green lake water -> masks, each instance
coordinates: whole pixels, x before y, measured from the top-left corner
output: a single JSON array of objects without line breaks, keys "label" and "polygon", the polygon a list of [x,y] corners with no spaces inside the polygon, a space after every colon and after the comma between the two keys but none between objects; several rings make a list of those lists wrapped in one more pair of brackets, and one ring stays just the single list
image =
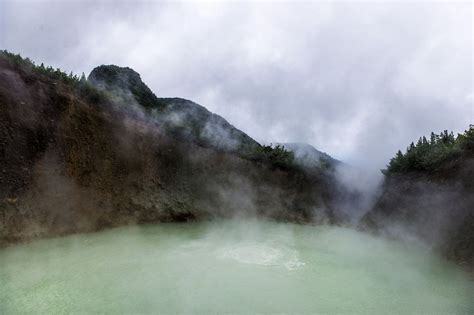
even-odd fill
[{"label": "green lake water", "polygon": [[10,247],[0,250],[0,314],[108,313],[112,314],[161,313],[245,313],[283,313],[418,314],[474,314],[474,285],[458,267],[432,255],[422,247],[387,240],[349,229],[325,226],[313,227],[248,220],[205,223],[163,224],[119,228],[103,232],[50,239]]}]

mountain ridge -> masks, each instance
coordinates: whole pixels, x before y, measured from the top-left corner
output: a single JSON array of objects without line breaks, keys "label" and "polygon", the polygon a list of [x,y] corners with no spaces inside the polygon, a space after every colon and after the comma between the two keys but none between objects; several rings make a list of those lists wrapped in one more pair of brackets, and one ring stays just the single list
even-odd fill
[{"label": "mountain ridge", "polygon": [[121,67],[114,65],[101,65],[93,69],[87,79],[98,89],[107,91],[114,95],[120,95],[125,103],[135,103],[147,110],[152,110],[156,118],[165,128],[168,134],[177,137],[181,140],[188,140],[196,142],[202,145],[213,146],[220,149],[249,154],[252,150],[261,145],[243,132],[232,125],[224,118],[208,110],[204,107],[192,101],[177,97],[159,98],[153,92],[141,79],[140,75],[129,67]]}]

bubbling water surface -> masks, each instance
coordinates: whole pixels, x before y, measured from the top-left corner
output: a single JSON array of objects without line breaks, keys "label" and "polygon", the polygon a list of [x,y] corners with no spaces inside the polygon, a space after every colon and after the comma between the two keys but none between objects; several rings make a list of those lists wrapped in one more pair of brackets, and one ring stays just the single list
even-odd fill
[{"label": "bubbling water surface", "polygon": [[349,229],[324,226],[316,227],[247,220],[205,223],[163,224],[119,228],[99,233],[78,235],[38,241],[28,244],[14,246],[0,250],[0,314],[30,313],[34,314],[71,313],[281,313],[345,313],[378,314],[422,313],[431,314],[474,314],[473,285],[462,271],[420,247],[378,238]]}]

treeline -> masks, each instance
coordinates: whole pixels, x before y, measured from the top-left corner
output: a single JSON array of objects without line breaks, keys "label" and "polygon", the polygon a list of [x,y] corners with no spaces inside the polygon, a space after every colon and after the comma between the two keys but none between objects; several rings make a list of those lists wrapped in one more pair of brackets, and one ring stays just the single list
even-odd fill
[{"label": "treeline", "polygon": [[416,144],[413,141],[404,153],[399,150],[394,158],[391,159],[384,173],[404,173],[416,171],[433,171],[440,167],[444,162],[458,157],[467,152],[474,152],[474,125],[470,125],[470,128],[463,133],[455,136],[453,132],[444,131],[439,134],[432,133],[429,140],[425,137],[420,137]]},{"label": "treeline", "polygon": [[84,97],[88,101],[92,103],[97,103],[105,99],[104,93],[96,89],[86,78],[84,73],[80,76],[76,75],[71,72],[68,74],[57,67],[56,69],[50,66],[46,66],[42,63],[38,66],[35,62],[28,58],[24,58],[19,54],[12,53],[6,50],[0,50],[0,56],[4,57],[17,67],[24,67],[29,69],[34,73],[45,76],[53,80],[57,80],[76,89],[80,96]]},{"label": "treeline", "polygon": [[26,66],[33,70],[34,72],[45,75],[51,79],[60,80],[65,83],[73,85],[78,83],[82,80],[86,80],[84,73],[81,77],[71,72],[68,74],[60,69],[58,68],[54,69],[53,67],[49,66],[45,67],[43,63],[36,65],[35,62],[28,58],[24,58],[19,54],[12,53],[6,50],[2,50],[0,53],[14,64],[18,66]]}]

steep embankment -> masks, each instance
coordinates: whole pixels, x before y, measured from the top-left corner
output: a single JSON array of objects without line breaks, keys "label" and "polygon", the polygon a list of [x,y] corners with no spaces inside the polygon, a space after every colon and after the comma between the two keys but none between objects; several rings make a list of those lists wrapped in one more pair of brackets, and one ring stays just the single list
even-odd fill
[{"label": "steep embankment", "polygon": [[466,149],[447,159],[434,169],[394,173],[387,172],[382,195],[376,205],[361,221],[361,227],[395,238],[410,238],[420,240],[441,252],[444,256],[465,266],[469,269],[474,270],[474,151]]},{"label": "steep embankment", "polygon": [[333,181],[327,173],[311,174],[291,165],[272,164],[270,159],[261,157],[267,152],[255,141],[220,117],[189,101],[178,99],[159,99],[144,84],[137,73],[130,69],[111,66],[98,67],[91,73],[89,81],[72,79],[57,71],[35,67],[28,61],[3,53],[0,57],[0,130],[0,244],[46,236],[97,230],[107,227],[133,223],[197,220],[250,214],[297,222],[318,222],[334,220],[335,200],[332,189]]}]

